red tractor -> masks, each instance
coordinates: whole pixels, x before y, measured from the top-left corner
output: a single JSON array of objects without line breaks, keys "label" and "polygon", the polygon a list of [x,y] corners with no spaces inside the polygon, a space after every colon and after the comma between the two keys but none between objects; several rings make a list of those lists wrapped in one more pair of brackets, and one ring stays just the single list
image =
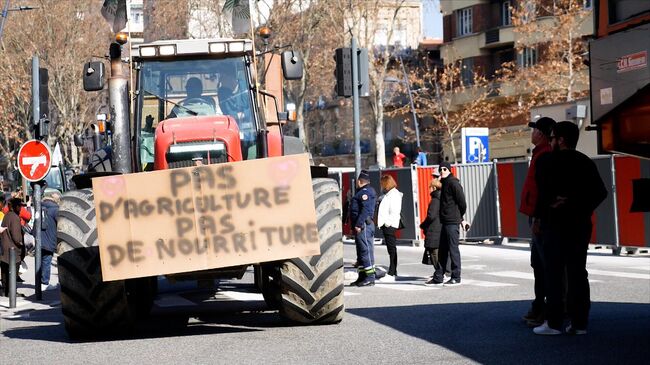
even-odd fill
[{"label": "red tractor", "polygon": [[[78,188],[63,195],[58,225],[59,253],[58,263],[62,308],[66,329],[73,338],[112,334],[120,335],[132,328],[136,319],[149,313],[157,293],[158,280],[193,280],[214,285],[216,279],[242,278],[249,265],[244,265],[112,281],[103,281],[92,179],[113,174],[138,174],[149,171],[184,168],[200,165],[227,164],[243,160],[264,159],[305,151],[291,151],[281,132],[281,123],[287,120],[288,113],[279,112],[278,100],[282,96],[262,90],[256,81],[258,56],[250,39],[202,39],[161,41],[135,46],[131,60],[134,87],[130,98],[128,91],[129,77],[123,70],[121,49],[126,39],[122,39],[110,47],[111,73],[109,81],[111,120],[107,129],[110,143],[96,153],[87,173],[72,178]],[[254,264],[255,283],[269,307],[279,310],[280,315],[289,320],[306,324],[340,322],[344,313],[343,296],[343,251],[338,183],[327,177],[327,169],[312,167],[311,172],[320,254],[277,261],[264,261]],[[274,56],[265,69],[281,69],[285,79],[302,78],[302,60],[292,50]],[[84,86],[87,91],[103,90],[104,66],[100,61],[85,64]]]}]

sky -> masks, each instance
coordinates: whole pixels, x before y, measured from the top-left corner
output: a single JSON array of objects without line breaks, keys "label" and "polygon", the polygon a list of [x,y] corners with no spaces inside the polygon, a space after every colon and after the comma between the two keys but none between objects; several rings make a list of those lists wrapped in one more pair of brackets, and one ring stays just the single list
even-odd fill
[{"label": "sky", "polygon": [[421,0],[423,4],[424,10],[423,21],[423,25],[424,37],[431,38],[443,38],[442,15],[439,10],[439,0]]}]

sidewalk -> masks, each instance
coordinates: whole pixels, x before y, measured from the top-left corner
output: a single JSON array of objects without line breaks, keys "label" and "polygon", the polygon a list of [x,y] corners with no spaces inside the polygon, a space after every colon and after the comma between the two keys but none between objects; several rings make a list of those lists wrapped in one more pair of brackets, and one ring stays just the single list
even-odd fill
[{"label": "sidewalk", "polygon": [[[35,272],[34,257],[26,256],[25,261],[29,268],[19,276],[26,281],[17,284],[16,308],[9,308],[9,298],[4,296],[0,297],[0,317],[12,317],[15,313],[35,310],[46,309],[60,305],[60,298],[59,289],[43,291],[41,301],[36,301],[35,288]],[[54,285],[58,284],[57,256],[55,255],[52,261],[52,267],[51,271],[50,284]],[[20,297],[21,293],[25,297]]]}]

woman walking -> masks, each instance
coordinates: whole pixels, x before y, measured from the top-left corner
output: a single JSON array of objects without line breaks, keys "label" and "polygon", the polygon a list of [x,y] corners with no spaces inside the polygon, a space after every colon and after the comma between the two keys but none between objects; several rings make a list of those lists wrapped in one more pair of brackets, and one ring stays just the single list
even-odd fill
[{"label": "woman walking", "polygon": [[389,256],[390,263],[388,273],[381,281],[386,282],[394,282],[397,275],[397,259],[396,238],[395,233],[399,227],[401,212],[403,194],[397,188],[397,184],[391,175],[383,175],[380,180],[381,189],[384,194],[379,205],[378,212],[378,225],[382,231]]},{"label": "woman walking", "polygon": [[[421,229],[425,231],[425,240],[424,244],[425,248],[425,253],[424,257],[428,259],[423,261],[423,263],[433,265],[434,271],[438,269],[440,265],[438,255],[438,250],[440,242],[442,226],[439,215],[440,205],[440,190],[442,186],[437,173],[433,173],[433,179],[429,185],[431,200],[428,206],[427,212],[427,216],[420,226]],[[442,281],[437,282],[432,278],[425,282],[425,285],[439,285],[443,283]]]}]

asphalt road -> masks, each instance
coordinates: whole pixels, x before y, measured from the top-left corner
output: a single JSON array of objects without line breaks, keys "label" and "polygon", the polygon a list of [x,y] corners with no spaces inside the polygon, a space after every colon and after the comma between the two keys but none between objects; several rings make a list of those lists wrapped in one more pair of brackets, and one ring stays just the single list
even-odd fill
[{"label": "asphalt road", "polygon": [[[252,279],[249,274],[241,281],[222,285],[216,298],[198,298],[200,293],[177,295],[165,293],[158,298],[152,317],[139,325],[135,337],[111,341],[75,342],[69,340],[64,330],[57,291],[46,291],[43,303],[34,303],[30,281],[18,289],[29,297],[19,300],[16,310],[8,310],[6,298],[0,301],[0,364],[115,364],[241,363],[294,364],[376,363],[381,364],[483,363],[490,364],[558,364],[645,363],[650,356],[650,259],[648,255],[613,257],[609,250],[591,250],[588,260],[591,284],[592,306],[590,327],[587,336],[538,337],[519,319],[528,308],[532,293],[532,272],[528,264],[529,251],[525,245],[500,246],[462,245],[461,250],[463,261],[463,286],[432,288],[421,285],[431,273],[429,268],[421,264],[421,248],[399,247],[398,281],[366,288],[346,287],[346,314],[341,324],[326,326],[292,326],[283,322],[275,312],[266,311],[260,295],[250,292]],[[388,264],[385,246],[376,246],[377,264]],[[354,261],[354,246],[347,244],[345,250],[347,263]],[[349,271],[346,276],[350,280],[354,278],[354,271]],[[24,276],[28,280],[34,274],[27,272]]]}]

